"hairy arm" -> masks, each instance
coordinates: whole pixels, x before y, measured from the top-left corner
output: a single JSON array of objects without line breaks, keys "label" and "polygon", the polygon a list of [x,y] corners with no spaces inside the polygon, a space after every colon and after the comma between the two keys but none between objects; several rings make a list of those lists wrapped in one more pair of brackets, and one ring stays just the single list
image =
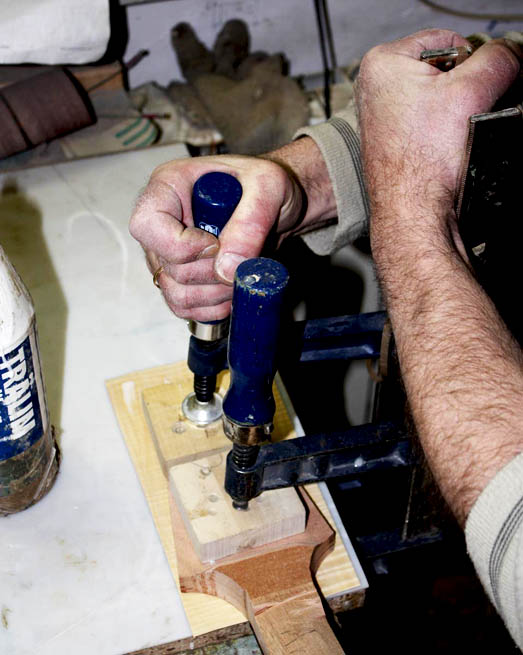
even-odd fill
[{"label": "hairy arm", "polygon": [[[452,241],[452,235],[423,231],[419,240],[405,234],[414,247],[400,248],[390,257],[382,241],[388,232],[372,236],[374,252],[397,344],[402,374],[414,419],[424,451],[443,494],[460,523],[464,524],[472,505],[493,476],[523,449],[523,360],[520,349],[505,326],[491,301],[478,284]],[[397,221],[423,221],[426,212],[440,212],[441,221],[446,218],[443,207],[418,205],[414,210],[406,201],[397,211]],[[392,242],[399,239],[396,231],[387,235]]]},{"label": "hairy arm", "polygon": [[418,433],[429,463],[445,497],[460,522],[464,524],[472,505],[494,475],[523,449],[523,360],[521,351],[470,270],[457,233],[453,203],[469,114],[487,111],[513,80],[520,66],[516,54],[504,44],[496,43],[483,47],[461,66],[444,74],[418,61],[421,50],[465,43],[460,35],[433,29],[373,50],[364,60],[360,76],[359,100],[363,156],[371,208],[371,245],[395,335],[402,374]]}]

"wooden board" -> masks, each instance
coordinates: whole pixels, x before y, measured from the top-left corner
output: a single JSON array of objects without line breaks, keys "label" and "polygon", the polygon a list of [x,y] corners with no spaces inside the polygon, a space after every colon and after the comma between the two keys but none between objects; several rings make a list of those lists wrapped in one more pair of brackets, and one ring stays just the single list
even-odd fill
[{"label": "wooden board", "polygon": [[[183,372],[170,384],[162,384],[144,389],[142,393],[144,412],[165,476],[173,465],[194,460],[204,454],[212,454],[231,449],[231,442],[223,433],[221,420],[202,428],[197,427],[187,420],[181,409],[182,400],[193,390],[193,377]],[[273,442],[296,437],[291,421],[287,417],[281,396],[275,384],[273,390],[276,406],[277,421],[272,436]],[[229,386],[230,375],[227,370],[218,375],[217,390],[223,397]]]},{"label": "wooden board", "polygon": [[[142,392],[148,388],[164,384],[169,385],[184,377],[191,376],[184,361],[131,373],[109,380],[106,384],[111,402],[148,502],[175,580],[179,582],[170,515],[168,484],[157,455],[147,423],[142,402]],[[221,599],[197,593],[184,593],[181,598],[194,636],[200,635],[244,622],[245,618],[237,609]],[[327,556],[318,569],[316,578],[323,595],[329,599],[361,590],[361,584],[341,540],[337,538],[334,551]],[[308,485],[307,490],[322,514],[332,521],[323,497],[317,485]],[[292,427],[291,419],[286,415],[277,422],[285,421]],[[361,603],[361,594],[355,594],[348,599],[356,597]]]},{"label": "wooden board", "polygon": [[[202,428],[194,426],[184,415],[181,409],[181,402],[192,390],[192,381],[185,378],[181,378],[174,383],[159,385],[145,389],[142,394],[144,413],[164,475],[168,476],[169,469],[174,465],[180,463],[190,462],[205,453],[214,454],[222,452],[230,448],[230,442],[223,433],[220,420]],[[217,388],[221,391],[221,385]]]},{"label": "wooden board", "polygon": [[238,552],[244,552],[265,544],[304,532],[306,523],[305,507],[294,488],[280,489],[266,492],[250,502],[248,511],[237,511],[232,506],[231,500],[224,490],[226,461],[225,453],[220,453],[171,467],[169,474],[171,491],[196,554],[201,562],[210,562]]},{"label": "wooden board", "polygon": [[249,620],[264,653],[272,655],[342,655],[343,651],[327,621],[321,600],[312,579],[320,563],[334,547],[335,533],[306,492],[302,492],[308,515],[306,530],[300,534],[233,555],[211,564],[202,564],[192,546],[175,501],[171,505],[176,546],[177,546],[181,589],[186,592],[194,591],[215,595],[228,601],[240,610]]}]

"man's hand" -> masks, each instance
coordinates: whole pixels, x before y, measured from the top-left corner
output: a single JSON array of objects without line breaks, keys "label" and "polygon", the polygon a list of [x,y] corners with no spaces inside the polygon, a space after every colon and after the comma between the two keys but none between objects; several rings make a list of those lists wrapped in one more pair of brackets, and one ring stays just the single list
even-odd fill
[{"label": "man's hand", "polygon": [[[155,170],[146,189],[139,199],[130,223],[131,234],[143,245],[151,273],[163,266],[158,282],[169,306],[178,317],[206,321],[221,319],[229,314],[232,294],[231,286],[236,268],[245,259],[259,255],[270,233],[274,232],[278,240],[304,229],[310,224],[335,216],[335,205],[324,161],[315,143],[309,138],[303,138],[263,157],[252,157],[228,155],[175,161],[162,165]],[[241,200],[218,240],[213,235],[194,227],[191,206],[192,187],[200,176],[212,171],[229,173],[238,179],[244,189]]]},{"label": "man's hand", "polygon": [[[519,71],[518,46],[502,39],[494,40],[479,48],[473,55],[451,71],[443,72],[419,59],[422,50],[464,45],[468,43],[461,35],[445,30],[427,30],[403,39],[373,48],[363,59],[358,80],[358,102],[364,164],[373,212],[385,225],[378,224],[378,218],[372,225],[378,257],[398,228],[411,233],[411,245],[430,236],[434,227],[439,232],[448,229],[447,220],[452,217],[452,209],[458,183],[470,115],[489,111],[496,100],[507,90]],[[418,209],[410,224],[397,224],[395,206],[406,204]],[[442,214],[446,217],[444,226],[435,224]],[[381,211],[388,207],[391,211]]]},{"label": "man's hand", "polygon": [[[278,164],[261,159],[239,156],[222,156],[197,158],[170,162],[159,167],[154,171],[147,187],[138,202],[130,223],[130,232],[144,247],[151,272],[163,265],[159,283],[169,306],[179,317],[213,321],[229,314],[232,281],[236,267],[246,258],[259,255],[269,233],[274,227],[280,234],[290,230],[299,219],[302,204],[301,193],[295,181]],[[194,227],[191,205],[192,186],[200,176],[211,171],[228,172],[241,182],[243,193],[240,203],[218,239],[206,231]]]}]

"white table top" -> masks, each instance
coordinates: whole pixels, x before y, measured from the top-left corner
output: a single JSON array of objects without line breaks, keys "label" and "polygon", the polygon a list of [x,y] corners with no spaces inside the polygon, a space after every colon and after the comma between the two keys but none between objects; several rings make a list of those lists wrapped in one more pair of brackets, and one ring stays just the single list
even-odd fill
[{"label": "white table top", "polygon": [[104,388],[104,380],[132,371],[186,358],[189,333],[184,322],[172,316],[152,282],[140,248],[128,234],[127,223],[133,203],[156,164],[187,155],[184,146],[166,146],[23,171],[0,177],[5,190],[0,196],[0,241],[34,297],[52,422],[58,427],[63,460],[58,478],[49,495],[29,510],[0,520],[0,654],[8,655],[115,655],[189,636],[189,627],[149,511]]}]

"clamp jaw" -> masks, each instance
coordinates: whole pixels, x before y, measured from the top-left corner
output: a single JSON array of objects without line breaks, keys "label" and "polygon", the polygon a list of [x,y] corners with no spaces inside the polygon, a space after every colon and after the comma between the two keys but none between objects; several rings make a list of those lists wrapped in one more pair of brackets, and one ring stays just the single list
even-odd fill
[{"label": "clamp jaw", "polygon": [[226,468],[225,489],[233,500],[233,506],[246,510],[249,501],[268,490],[317,482],[337,477],[358,477],[375,471],[411,467],[413,460],[410,439],[404,431],[391,423],[361,425],[343,432],[309,435],[261,447],[250,465],[241,465],[234,456],[234,449],[228,455]]}]

